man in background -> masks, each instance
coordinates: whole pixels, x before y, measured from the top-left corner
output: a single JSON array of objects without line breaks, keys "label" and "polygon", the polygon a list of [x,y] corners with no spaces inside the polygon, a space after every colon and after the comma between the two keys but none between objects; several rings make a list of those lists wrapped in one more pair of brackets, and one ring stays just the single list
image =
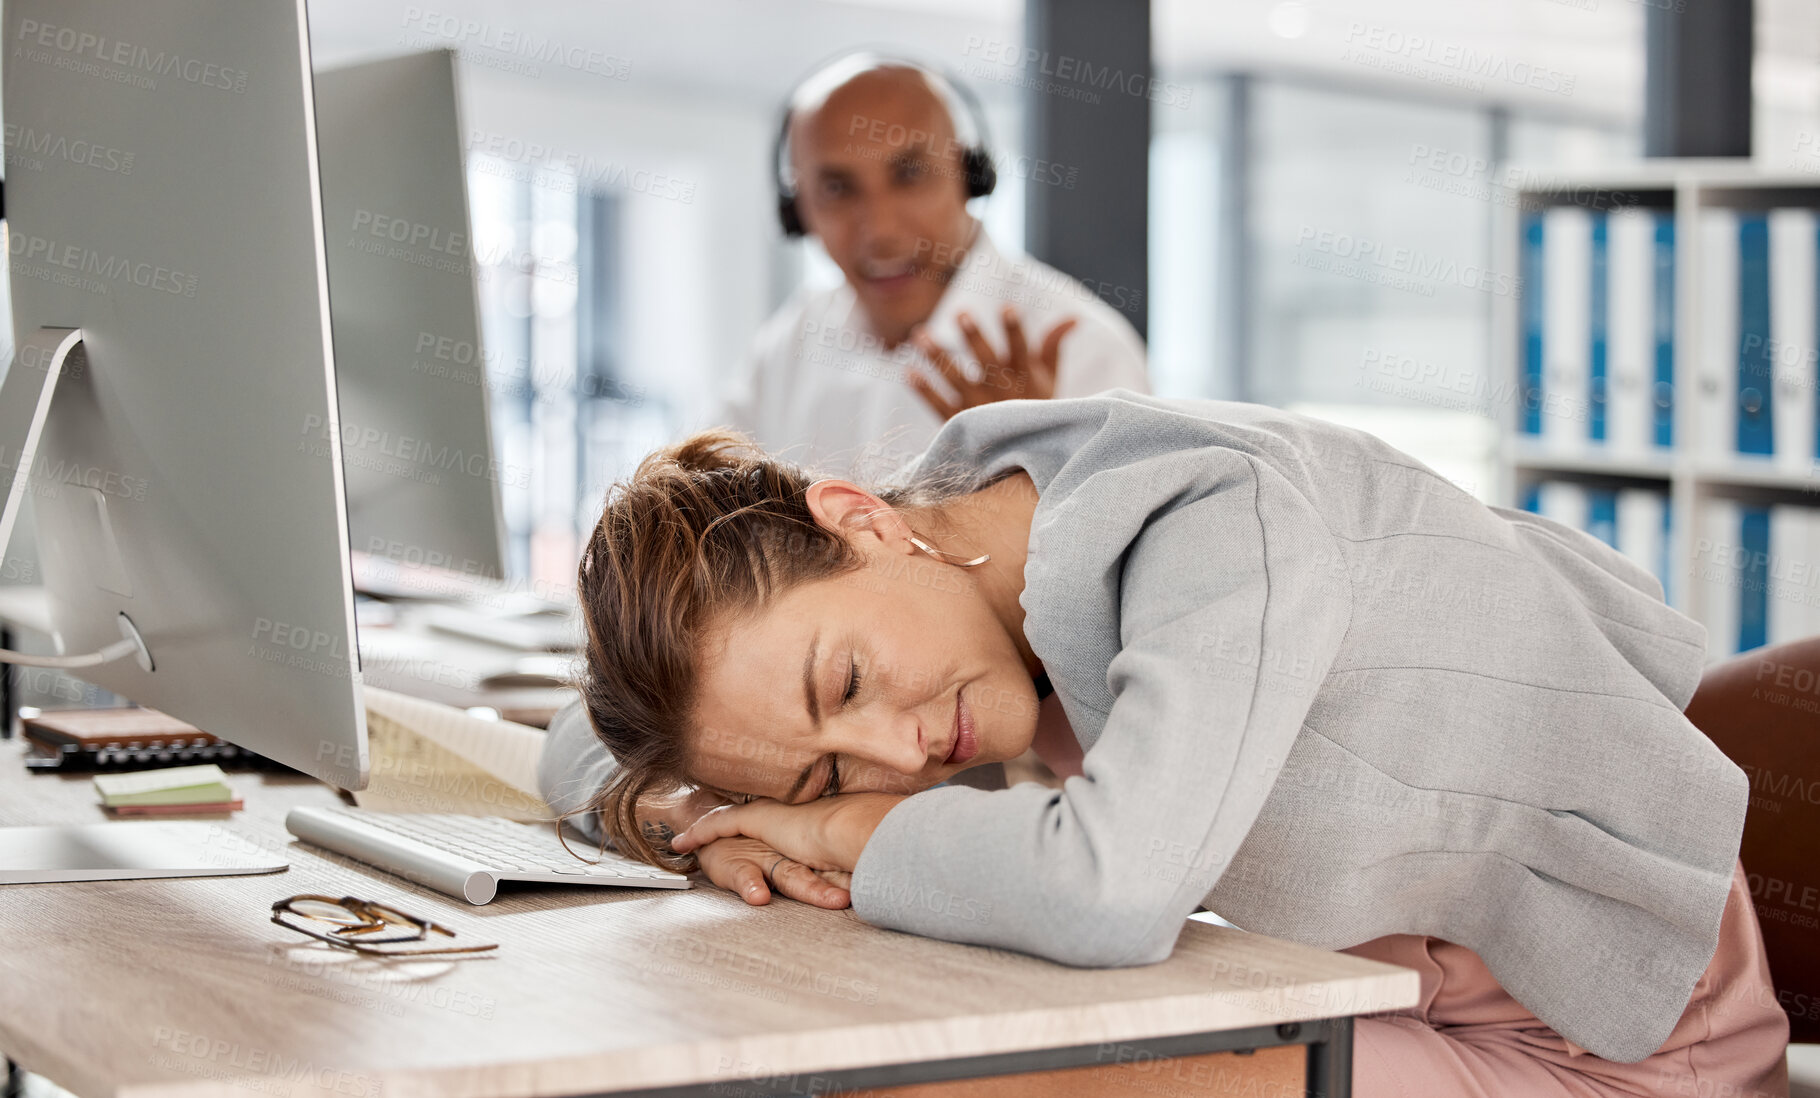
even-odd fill
[{"label": "man in background", "polygon": [[779,137],[779,206],[786,233],[815,235],[845,278],[833,290],[801,290],[766,322],[719,409],[718,421],[744,429],[770,451],[831,473],[886,475],[923,450],[944,420],[964,408],[1000,399],[1086,396],[1115,386],[1148,392],[1144,343],[1129,323],[1085,285],[1032,258],[1001,254],[966,204],[990,192],[997,178],[978,113],[944,77],[910,62],[861,53],[837,61],[808,78],[791,98]]}]

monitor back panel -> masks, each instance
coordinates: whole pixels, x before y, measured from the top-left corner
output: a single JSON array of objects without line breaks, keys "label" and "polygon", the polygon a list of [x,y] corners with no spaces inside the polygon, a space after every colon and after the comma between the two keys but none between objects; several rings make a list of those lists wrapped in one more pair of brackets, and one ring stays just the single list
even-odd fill
[{"label": "monitor back panel", "polygon": [[493,373],[481,343],[453,52],[431,51],[317,72],[314,80],[332,314],[352,548],[375,556],[492,578],[503,578],[501,482],[517,479],[518,471],[494,460],[488,410],[489,385],[510,380],[510,370]]},{"label": "monitor back panel", "polygon": [[92,650],[118,638],[116,613],[127,612],[146,639],[157,667],[149,674],[126,660],[82,673],[101,686],[348,788],[364,786],[367,763],[355,639],[305,17],[301,0],[164,0],[154,5],[91,0],[7,0],[4,100],[9,142],[7,209],[15,329],[22,336],[41,326],[79,327],[86,332],[84,361],[59,381],[29,488],[55,624],[65,651]]}]

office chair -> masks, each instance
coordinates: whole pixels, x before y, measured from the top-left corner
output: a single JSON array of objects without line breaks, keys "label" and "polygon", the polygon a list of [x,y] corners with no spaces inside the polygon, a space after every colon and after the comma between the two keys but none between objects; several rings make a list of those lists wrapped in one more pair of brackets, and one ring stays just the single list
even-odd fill
[{"label": "office chair", "polygon": [[[1820,636],[1746,652],[1709,668],[1685,713],[1752,781],[1740,855],[1758,914],[1773,985],[1779,1002],[1789,1016],[1791,1044],[1820,1042]],[[1808,1050],[1796,1050],[1793,1059],[1809,1060]],[[1812,1093],[1795,1086],[1794,1094]]]}]

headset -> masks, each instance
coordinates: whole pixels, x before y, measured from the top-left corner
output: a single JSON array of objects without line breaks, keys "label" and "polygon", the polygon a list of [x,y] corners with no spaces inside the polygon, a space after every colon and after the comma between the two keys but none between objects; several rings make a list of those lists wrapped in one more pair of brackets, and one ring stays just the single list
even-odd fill
[{"label": "headset", "polygon": [[843,63],[869,62],[869,67],[893,66],[911,68],[923,74],[935,88],[957,128],[961,120],[954,108],[957,101],[973,129],[975,140],[963,149],[962,167],[967,199],[990,195],[996,187],[997,173],[989,147],[989,137],[983,109],[978,99],[966,85],[943,72],[913,59],[866,50],[840,55],[819,67],[807,78],[796,86],[786,100],[773,150],[773,161],[777,195],[777,208],[781,228],[787,237],[803,237],[807,231],[796,206],[796,195],[791,187],[787,157],[789,133],[794,114],[794,105],[806,84]]}]

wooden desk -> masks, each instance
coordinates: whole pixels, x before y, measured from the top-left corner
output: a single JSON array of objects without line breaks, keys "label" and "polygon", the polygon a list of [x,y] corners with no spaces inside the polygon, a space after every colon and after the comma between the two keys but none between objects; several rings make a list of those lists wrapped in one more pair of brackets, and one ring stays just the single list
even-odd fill
[{"label": "wooden desk", "polygon": [[[0,1052],[81,1095],[338,1095],[344,1098],[582,1094],[799,1095],[902,1085],[912,1095],[983,1092],[907,1085],[1061,1068],[1154,1069],[1167,1057],[1276,1044],[1308,1044],[1311,1088],[1345,1096],[1350,1082],[1350,1022],[1319,1019],[1412,1006],[1419,986],[1415,972],[1191,921],[1170,961],[1142,968],[1081,971],[1027,956],[878,930],[852,916],[778,899],[759,909],[706,884],[687,891],[527,888],[478,909],[292,841],[281,825],[290,805],[335,803],[332,791],[305,778],[234,774],[249,808],[222,821],[222,843],[284,847],[293,863],[286,873],[230,878],[0,886]],[[268,922],[271,901],[298,892],[350,894],[388,902],[455,927],[461,939],[501,943],[496,957],[460,961],[380,962],[321,947]],[[0,824],[86,822],[102,818],[86,778],[23,773],[16,743],[0,746]],[[1119,1093],[1181,1094],[1178,1070]]]}]

